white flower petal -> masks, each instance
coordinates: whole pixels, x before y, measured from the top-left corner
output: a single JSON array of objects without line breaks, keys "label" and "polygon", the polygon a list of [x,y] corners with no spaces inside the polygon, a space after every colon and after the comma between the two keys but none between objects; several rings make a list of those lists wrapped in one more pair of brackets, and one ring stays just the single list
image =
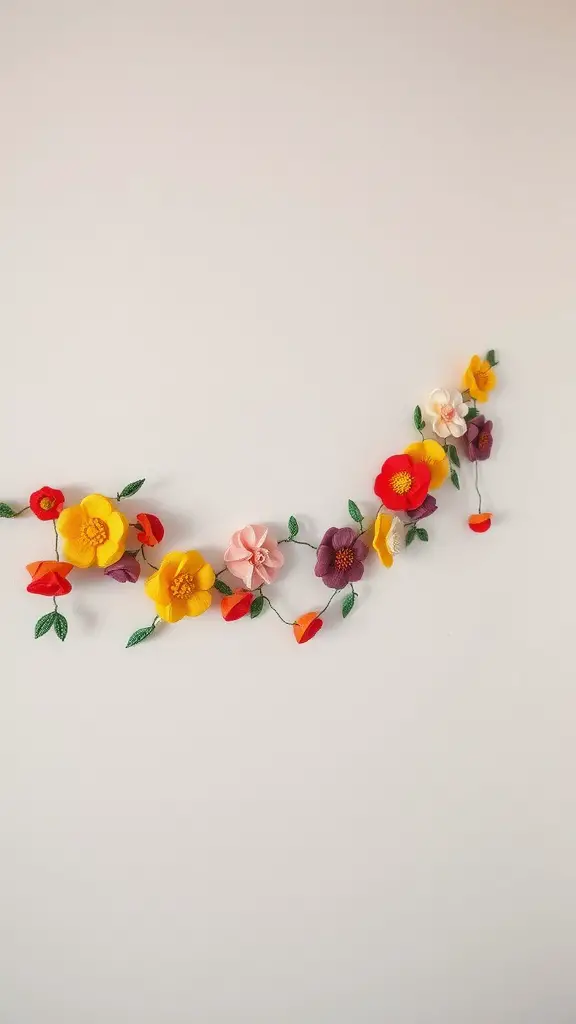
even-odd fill
[{"label": "white flower petal", "polygon": [[468,411],[468,407],[464,402],[456,406],[456,411],[457,415],[463,418],[467,415]]},{"label": "white flower petal", "polygon": [[437,417],[433,422],[432,426],[433,430],[439,437],[443,438],[447,438],[450,434],[450,430],[447,424],[441,417]]},{"label": "white flower petal", "polygon": [[400,552],[405,545],[405,534],[403,522],[396,516],[394,516],[386,537],[386,545],[390,554],[394,556]]},{"label": "white flower petal", "polygon": [[467,430],[467,426],[464,420],[460,416],[455,416],[450,422],[449,426],[450,428],[450,432],[453,436],[457,438],[461,437],[465,434]]},{"label": "white flower petal", "polygon": [[452,391],[450,397],[450,402],[455,408],[463,402],[462,395],[459,391]]},{"label": "white flower petal", "polygon": [[449,392],[444,389],[439,388],[434,390],[433,390],[429,396],[426,408],[428,415],[436,415],[441,407],[449,403],[450,399]]}]

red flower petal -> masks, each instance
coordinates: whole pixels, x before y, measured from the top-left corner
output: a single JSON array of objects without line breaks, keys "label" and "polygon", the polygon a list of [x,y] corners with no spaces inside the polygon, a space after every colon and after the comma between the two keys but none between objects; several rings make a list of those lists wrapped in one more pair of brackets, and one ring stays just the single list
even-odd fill
[{"label": "red flower petal", "polygon": [[72,587],[69,581],[61,576],[56,572],[49,572],[38,578],[33,580],[26,588],[29,593],[36,594],[43,596],[54,597],[63,596],[71,592]]},{"label": "red flower petal", "polygon": [[65,502],[64,494],[59,490],[44,486],[30,495],[29,502],[31,510],[39,519],[44,521],[57,519],[61,512]]}]

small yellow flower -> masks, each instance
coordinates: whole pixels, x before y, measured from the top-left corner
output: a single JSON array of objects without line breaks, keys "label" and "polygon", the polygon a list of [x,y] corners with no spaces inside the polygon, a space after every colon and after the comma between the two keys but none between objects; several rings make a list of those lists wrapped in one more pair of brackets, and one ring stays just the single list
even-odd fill
[{"label": "small yellow flower", "polygon": [[409,455],[415,462],[424,462],[429,467],[431,474],[429,489],[432,490],[437,489],[443,484],[449,473],[449,465],[445,450],[436,440],[425,440],[409,445],[405,450],[405,454]]},{"label": "small yellow flower", "polygon": [[497,383],[497,377],[490,363],[487,359],[481,359],[478,355],[474,355],[471,359],[470,363],[463,377],[463,388],[469,391],[472,398],[478,402],[486,402],[489,397],[489,392],[494,389]]},{"label": "small yellow flower", "polygon": [[404,525],[398,517],[382,513],[377,516],[375,523],[375,530],[372,546],[377,553],[383,565],[388,568],[393,565],[394,557],[405,546]]},{"label": "small yellow flower", "polygon": [[124,552],[129,525],[125,516],[117,510],[109,499],[99,494],[92,494],[83,498],[79,505],[63,509],[56,523],[57,529],[64,540],[64,558],[77,568],[87,568],[94,565],[105,568],[118,560]]},{"label": "small yellow flower", "polygon": [[156,603],[156,614],[166,622],[174,623],[186,616],[199,616],[208,609],[212,600],[210,589],[214,586],[215,576],[213,569],[198,551],[181,552],[175,551],[167,554],[163,559],[157,572],[148,578],[145,584],[145,593]]}]

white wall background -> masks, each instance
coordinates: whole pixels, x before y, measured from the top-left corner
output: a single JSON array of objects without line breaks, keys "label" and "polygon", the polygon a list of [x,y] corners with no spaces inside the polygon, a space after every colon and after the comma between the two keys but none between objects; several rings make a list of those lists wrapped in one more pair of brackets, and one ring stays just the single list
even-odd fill
[{"label": "white wall background", "polygon": [[[232,530],[251,520],[281,525],[294,512],[312,536],[345,520],[349,495],[373,513],[372,479],[384,458],[413,439],[410,410],[434,385],[456,383],[471,352],[497,348],[502,383],[490,406],[499,437],[483,483],[496,522],[490,535],[474,537],[464,523],[474,504],[470,471],[460,494],[441,492],[442,512],[428,522],[432,539],[387,573],[371,564],[356,613],[343,624],[336,614],[315,641],[301,649],[273,616],[226,626],[216,612],[165,630],[148,644],[125,652],[123,642],[154,613],[142,590],[82,577],[62,607],[71,622],[68,641],[30,636],[35,620],[48,606],[25,593],[24,563],[51,555],[51,528],[32,519],[0,523],[2,631],[0,1017],[2,1024],[570,1024],[576,1017],[576,828],[574,821],[573,525],[574,471],[571,439],[576,361],[574,116],[576,11],[566,0],[393,2],[134,0],[4,0],[0,5],[1,123],[1,498],[18,504],[43,483],[62,486],[70,500],[147,475],[146,491],[131,505],[163,516],[169,548],[196,545],[217,561]],[[274,593],[288,617],[316,606],[326,594],[302,549]]]}]

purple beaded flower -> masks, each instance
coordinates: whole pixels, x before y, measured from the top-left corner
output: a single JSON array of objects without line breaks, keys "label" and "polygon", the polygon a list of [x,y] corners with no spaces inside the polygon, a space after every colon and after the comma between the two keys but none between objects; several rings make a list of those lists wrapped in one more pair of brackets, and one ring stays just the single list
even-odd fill
[{"label": "purple beaded flower", "polygon": [[467,450],[468,458],[472,461],[484,461],[490,457],[493,441],[492,430],[493,426],[493,422],[485,419],[485,415],[478,415],[469,421],[466,436]]},{"label": "purple beaded flower", "polygon": [[350,583],[359,581],[362,577],[364,570],[363,562],[368,553],[368,548],[358,537],[354,529],[348,527],[340,529],[333,527],[326,531],[317,550],[317,560],[315,568],[315,575],[321,578],[327,587],[334,589],[341,589]]},{"label": "purple beaded flower", "polygon": [[433,514],[438,508],[436,500],[432,495],[428,494],[421,505],[417,509],[411,510],[407,510],[407,515],[413,520],[419,520]]},{"label": "purple beaded flower", "polygon": [[106,575],[121,583],[129,582],[134,583],[138,580],[141,570],[141,566],[135,557],[131,554],[125,553],[118,561],[107,567],[104,571]]}]

